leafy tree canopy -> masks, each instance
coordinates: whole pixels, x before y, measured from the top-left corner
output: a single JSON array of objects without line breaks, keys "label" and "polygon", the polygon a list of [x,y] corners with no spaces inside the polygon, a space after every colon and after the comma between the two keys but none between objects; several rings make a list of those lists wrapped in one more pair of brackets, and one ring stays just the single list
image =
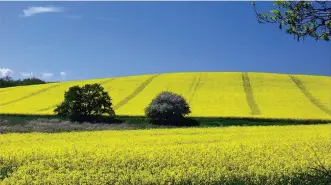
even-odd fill
[{"label": "leafy tree canopy", "polygon": [[156,96],[146,108],[145,111],[146,116],[154,123],[159,122],[168,122],[171,124],[175,124],[177,120],[178,121],[182,120],[184,117],[184,115],[191,113],[190,107],[189,106],[185,99],[181,96],[172,92],[164,91]]},{"label": "leafy tree canopy", "polygon": [[105,92],[103,87],[99,84],[87,84],[82,87],[76,86],[70,87],[68,91],[66,91],[64,97],[64,101],[56,107],[55,111],[54,109],[55,114],[61,117],[69,118],[70,120],[79,122],[86,121],[97,121],[103,114],[107,114],[111,116],[115,116],[115,113],[112,107],[111,99],[107,92]]},{"label": "leafy tree canopy", "polygon": [[270,13],[258,13],[255,2],[253,2],[253,5],[257,19],[258,19],[259,23],[277,23],[282,31],[283,29],[289,34],[293,35],[298,41],[307,37],[311,37],[317,40],[322,40],[329,41],[331,38],[331,2],[325,1],[288,1],[278,0],[274,2],[275,8],[270,11]]}]

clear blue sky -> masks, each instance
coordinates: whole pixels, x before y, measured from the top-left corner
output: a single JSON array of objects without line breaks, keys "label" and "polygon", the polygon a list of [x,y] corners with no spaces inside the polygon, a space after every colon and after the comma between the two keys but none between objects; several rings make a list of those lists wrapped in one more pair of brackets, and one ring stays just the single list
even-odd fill
[{"label": "clear blue sky", "polygon": [[[43,76],[49,80],[67,80],[96,78],[170,72],[201,71],[244,71],[326,75],[331,76],[331,42],[321,41],[317,42],[311,39],[307,39],[303,42],[297,42],[293,37],[278,29],[278,25],[262,25],[257,22],[250,2],[0,2],[0,67],[3,73],[7,69],[13,70],[13,78],[20,78],[28,76],[32,72],[34,76],[40,77],[44,73],[50,73]],[[269,10],[272,6],[272,2],[257,2],[259,10]],[[65,78],[61,78],[60,71],[65,73]]]}]

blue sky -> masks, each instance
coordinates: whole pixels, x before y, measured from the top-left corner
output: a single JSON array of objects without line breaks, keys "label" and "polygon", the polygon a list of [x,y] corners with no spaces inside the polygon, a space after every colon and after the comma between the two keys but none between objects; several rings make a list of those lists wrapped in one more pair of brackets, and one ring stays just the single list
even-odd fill
[{"label": "blue sky", "polygon": [[[278,25],[264,25],[257,22],[250,2],[0,2],[0,73],[5,74],[10,74],[15,78],[23,78],[31,75],[53,81],[62,80],[72,80],[171,72],[200,71],[242,71],[326,75],[331,76],[331,42],[321,41],[317,42],[311,39],[307,39],[303,42],[297,42],[293,37],[278,29]],[[258,2],[257,7],[262,11],[272,8],[272,2]]]}]

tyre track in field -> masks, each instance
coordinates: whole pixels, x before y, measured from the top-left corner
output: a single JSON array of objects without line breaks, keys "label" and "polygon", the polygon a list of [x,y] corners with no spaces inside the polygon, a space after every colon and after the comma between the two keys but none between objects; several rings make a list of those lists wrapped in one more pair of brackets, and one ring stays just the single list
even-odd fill
[{"label": "tyre track in field", "polygon": [[249,106],[251,110],[251,114],[253,115],[257,115],[261,114],[260,110],[254,98],[254,96],[250,81],[249,77],[247,72],[243,72],[242,74],[242,78],[244,90],[246,95],[246,99]]},{"label": "tyre track in field", "polygon": [[157,74],[155,75],[154,75],[149,78],[138,87],[129,95],[125,98],[115,105],[114,105],[113,109],[115,110],[123,106],[133,99],[134,98],[146,88],[155,78],[161,75],[162,74]]},{"label": "tyre track in field", "polygon": [[55,109],[57,105],[58,104],[54,105],[41,109],[40,109],[34,112],[42,112],[47,111],[51,109]]},{"label": "tyre track in field", "polygon": [[[47,111],[51,109],[55,109],[58,104],[54,104],[56,105],[52,105],[45,108],[40,109],[34,112],[42,112]],[[99,83],[100,85],[108,83],[116,79],[114,78],[110,79],[108,79],[104,80]]]},{"label": "tyre track in field", "polygon": [[12,90],[10,89],[4,89],[6,90],[1,90],[0,93]]},{"label": "tyre track in field", "polygon": [[321,110],[327,114],[331,116],[331,110],[320,102],[318,99],[313,96],[303,84],[301,80],[299,78],[292,76],[294,75],[289,75],[289,76],[291,79],[301,91],[310,101],[313,104]]},{"label": "tyre track in field", "polygon": [[20,98],[7,102],[3,103],[0,103],[0,107],[3,106],[4,106],[18,102],[40,94],[52,89],[62,85],[64,84],[62,83],[54,85],[53,85],[49,87],[45,88],[42,89],[35,92],[29,94]]},{"label": "tyre track in field", "polygon": [[[9,91],[15,90],[15,88],[13,87],[17,87],[19,86],[17,86],[12,87],[0,88],[0,89],[4,89],[2,90],[0,90],[0,94],[1,93]],[[10,88],[10,89],[9,90],[9,88]]]},{"label": "tyre track in field", "polygon": [[187,93],[189,95],[196,82],[196,76],[194,76],[194,78],[191,84]]},{"label": "tyre track in field", "polygon": [[117,78],[110,78],[112,79],[107,79],[100,82],[99,84],[102,85],[110,82],[116,79]]},{"label": "tyre track in field", "polygon": [[[192,84],[193,88],[193,92],[189,99],[189,103],[191,103],[194,96],[197,90],[201,85],[202,84],[201,79],[201,78],[203,74],[204,73],[200,73],[200,74],[197,80],[195,80],[195,84]],[[191,87],[190,90],[191,92]]]}]

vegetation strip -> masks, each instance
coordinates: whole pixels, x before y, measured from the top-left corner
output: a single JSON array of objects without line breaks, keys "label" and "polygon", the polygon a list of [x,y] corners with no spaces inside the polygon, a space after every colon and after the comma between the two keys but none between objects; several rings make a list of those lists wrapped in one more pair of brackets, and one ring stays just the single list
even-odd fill
[{"label": "vegetation strip", "polygon": [[129,95],[125,98],[115,105],[114,106],[114,110],[115,110],[121,107],[127,103],[135,97],[147,87],[147,85],[149,85],[154,79],[160,75],[161,74],[157,74],[152,76],[143,83],[137,88]]},{"label": "vegetation strip", "polygon": [[[48,107],[37,110],[36,112],[42,112],[47,111],[51,109],[55,109],[57,105],[57,104],[49,106]],[[100,82],[101,85],[108,83],[116,79],[113,78],[112,79],[108,79]]]},{"label": "vegetation strip", "polygon": [[312,103],[317,107],[324,112],[329,115],[331,115],[331,110],[324,105],[316,98],[311,94],[303,84],[299,78],[292,76],[294,75],[289,75],[291,79],[296,85],[304,94],[311,102]]},{"label": "vegetation strip", "polygon": [[54,85],[50,87],[39,90],[28,95],[23,97],[19,98],[18,99],[3,103],[0,104],[0,106],[5,106],[10,104],[15,103],[20,101],[34,96],[42,93],[54,88],[59,86],[64,84],[62,83],[60,84]]},{"label": "vegetation strip", "polygon": [[250,82],[249,77],[247,72],[243,72],[242,75],[242,77],[244,89],[246,96],[247,103],[249,104],[252,114],[253,115],[258,115],[260,114],[260,110],[254,98],[252,88]]},{"label": "vegetation strip", "polygon": [[[189,117],[190,119],[194,119],[200,122],[200,127],[211,126],[253,126],[262,125],[266,126],[275,125],[297,125],[324,124],[331,124],[331,119],[309,119],[287,118],[272,118],[250,117],[203,117],[195,116],[193,117]],[[15,126],[15,124],[23,124],[28,121],[40,119],[47,119],[51,120],[58,119],[63,119],[53,114],[14,114],[10,113],[6,114],[4,113],[0,113],[0,120],[8,120],[10,125]],[[125,122],[129,124],[140,125],[144,126],[149,123],[145,116],[121,115],[117,115],[115,121],[111,123],[116,123],[116,120],[120,120],[121,122]],[[104,115],[104,121],[112,118]]]},{"label": "vegetation strip", "polygon": [[194,88],[193,91],[193,92],[189,100],[189,103],[191,103],[194,96],[197,90],[201,84],[202,84],[201,79],[203,73],[200,73],[198,80],[196,82],[194,87],[192,88]]}]

